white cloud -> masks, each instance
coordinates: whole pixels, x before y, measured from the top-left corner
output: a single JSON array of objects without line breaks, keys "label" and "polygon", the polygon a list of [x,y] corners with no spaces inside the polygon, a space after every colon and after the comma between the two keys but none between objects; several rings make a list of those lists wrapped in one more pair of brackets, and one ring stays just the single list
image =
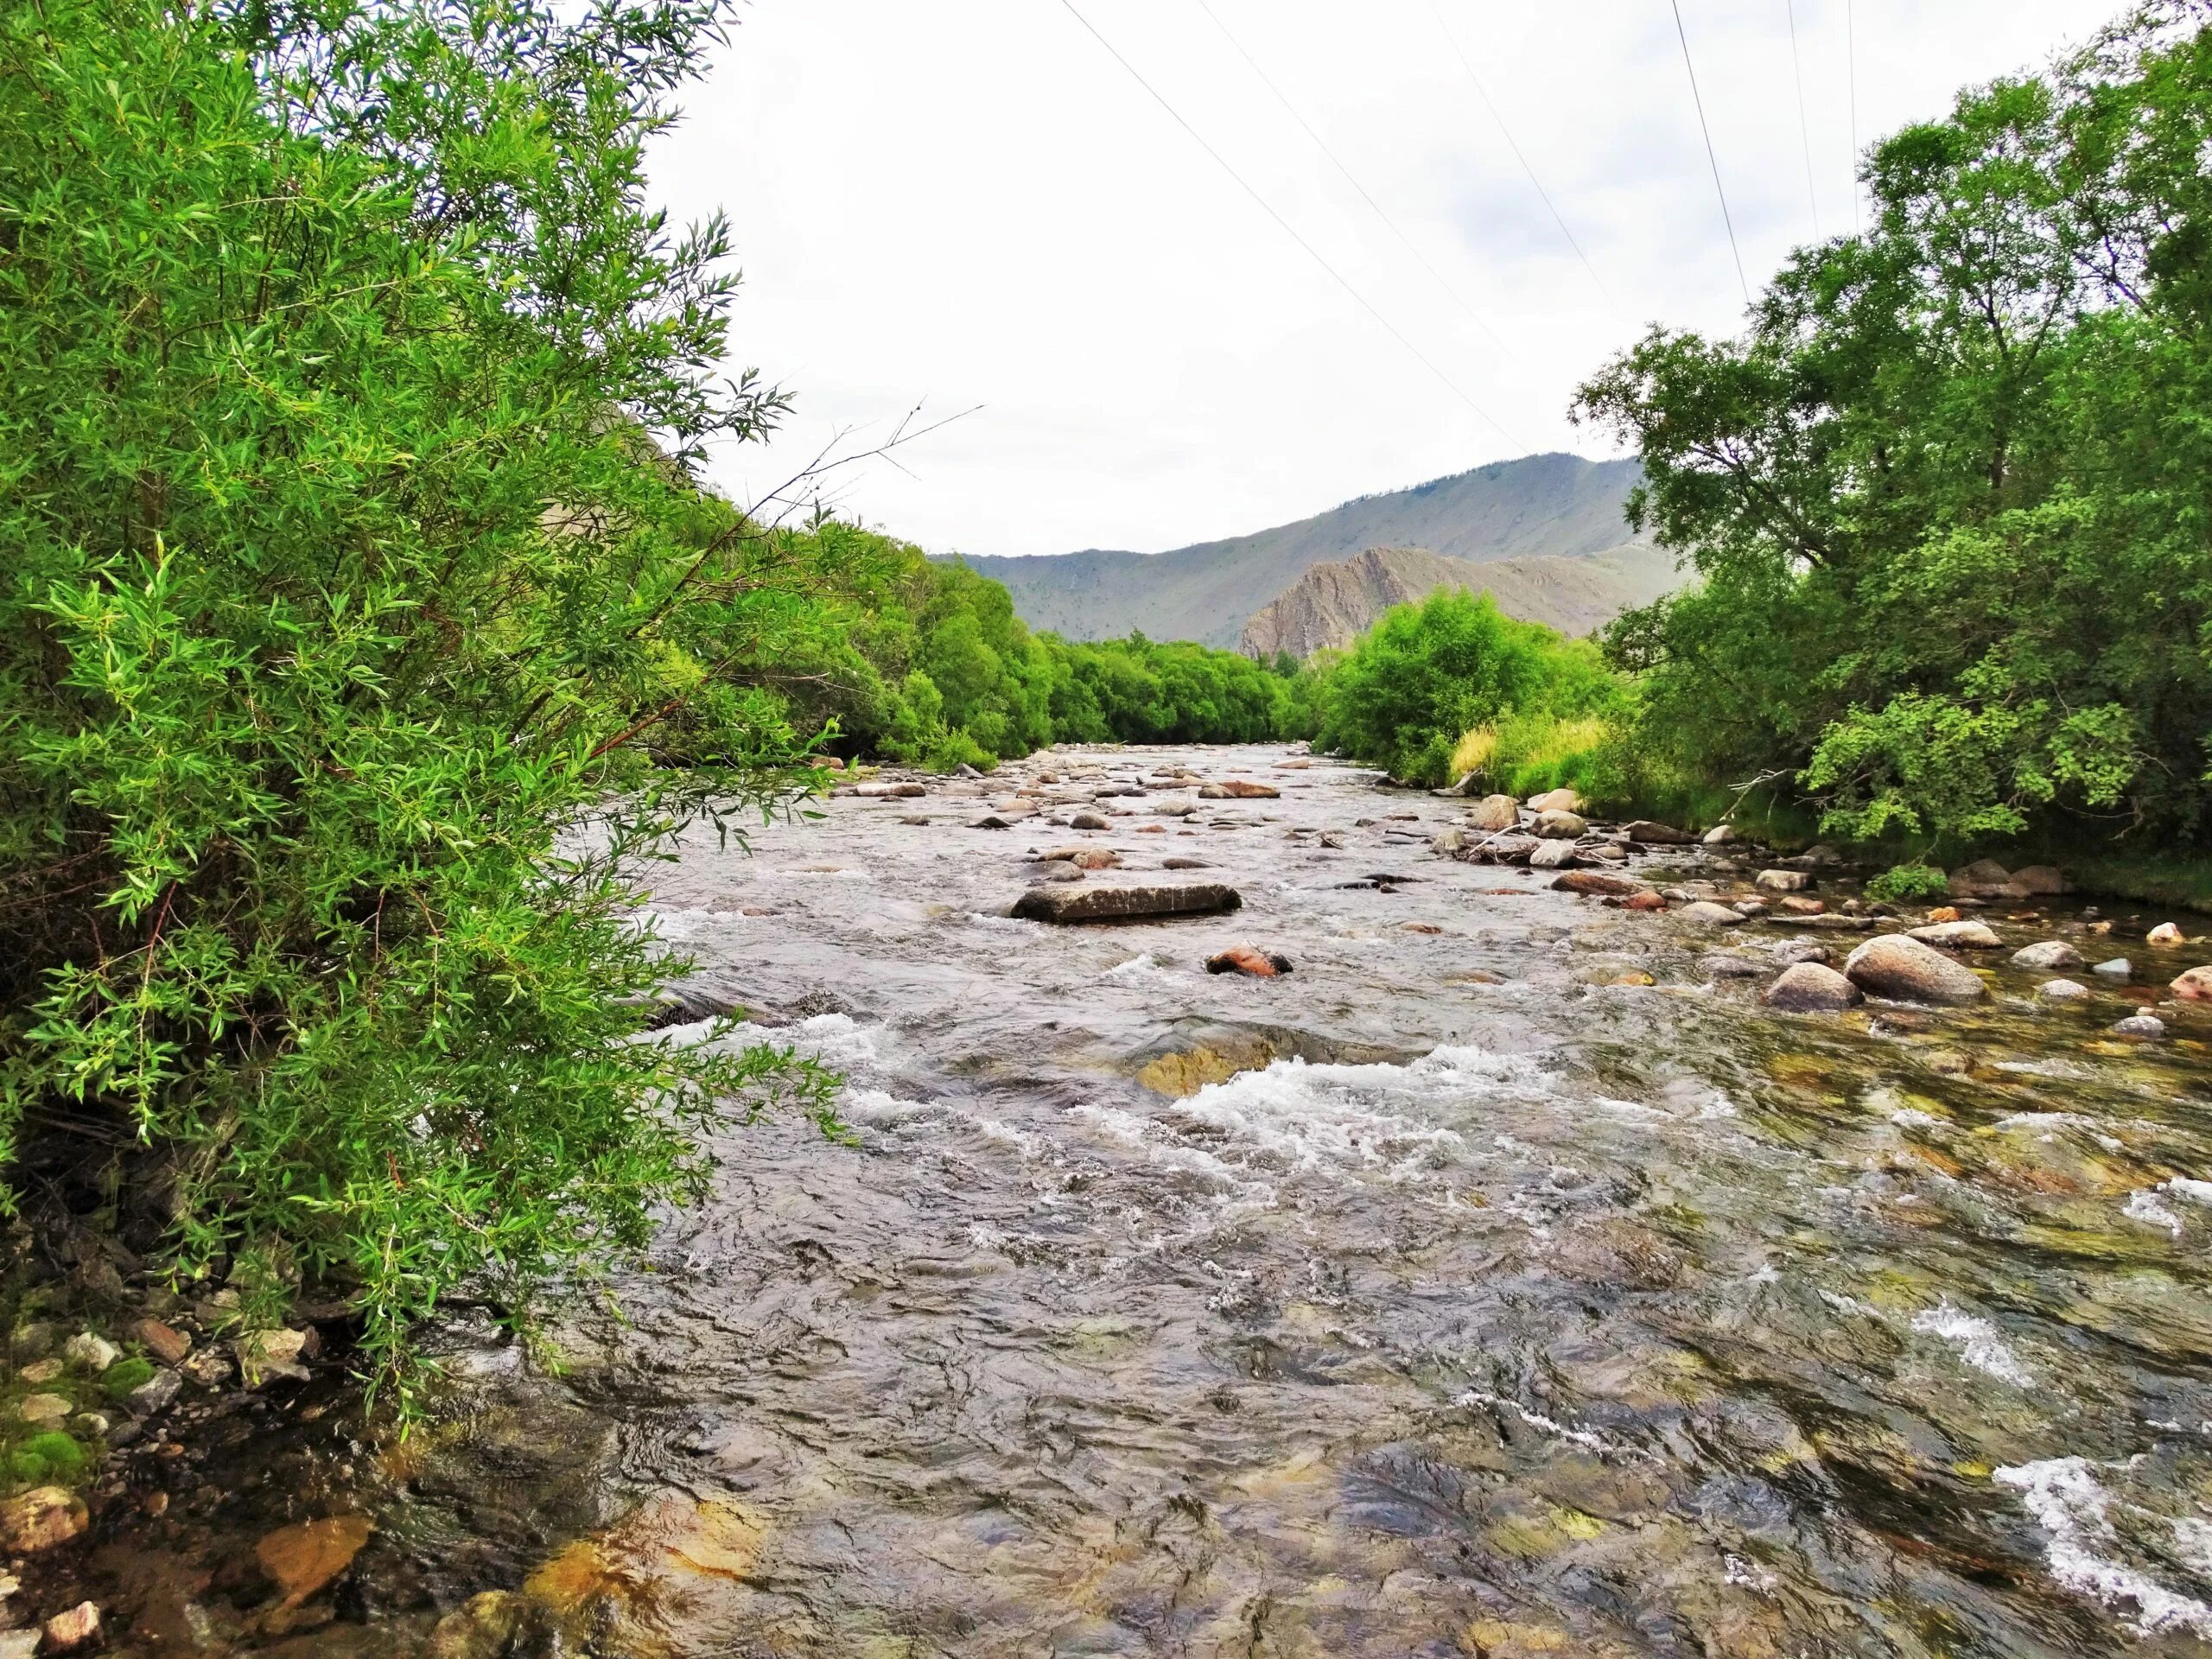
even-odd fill
[{"label": "white cloud", "polygon": [[[1534,449],[1596,447],[1564,418],[1573,385],[1649,321],[1728,330],[1742,302],[1665,0],[1500,7],[1471,0],[1207,0],[1219,17],[1457,292],[1480,309],[1495,340],[1406,252],[1192,0],[1076,0],[1087,17],[1283,217],[1512,438],[1502,437],[1375,321],[1184,133],[1055,0],[753,0],[710,83],[690,91],[690,119],[655,152],[655,184],[680,219],[728,209],[746,275],[734,353],[799,395],[784,437],[718,457],[718,480],[741,499],[776,484],[837,429],[879,435],[917,401],[934,413],[985,407],[908,451],[843,475],[845,508],[938,550],[1052,553],[1087,545],[1162,548],[1300,517],[1342,499]],[[1681,0],[1730,203],[1753,288],[1813,228],[1785,0]],[[2113,0],[1856,0],[1860,139],[1943,111],[1960,86],[2043,62],[2107,20]],[[1847,226],[1853,200],[1845,0],[1795,0],[1821,229]],[[1446,18],[1618,306],[1611,306],[1560,237],[1437,28]]]}]

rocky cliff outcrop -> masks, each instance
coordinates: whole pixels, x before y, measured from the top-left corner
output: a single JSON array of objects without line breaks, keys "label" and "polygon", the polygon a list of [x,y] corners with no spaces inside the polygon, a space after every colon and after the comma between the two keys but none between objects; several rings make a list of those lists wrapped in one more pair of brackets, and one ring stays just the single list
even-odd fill
[{"label": "rocky cliff outcrop", "polygon": [[1285,651],[1301,660],[1323,649],[1347,646],[1394,605],[1418,601],[1445,587],[1490,592],[1505,613],[1575,635],[1589,632],[1629,608],[1652,601],[1680,583],[1671,555],[1635,543],[1586,556],[1541,555],[1478,563],[1445,556],[1422,548],[1370,548],[1347,560],[1315,565],[1250,618],[1237,643],[1240,652],[1266,658]]}]

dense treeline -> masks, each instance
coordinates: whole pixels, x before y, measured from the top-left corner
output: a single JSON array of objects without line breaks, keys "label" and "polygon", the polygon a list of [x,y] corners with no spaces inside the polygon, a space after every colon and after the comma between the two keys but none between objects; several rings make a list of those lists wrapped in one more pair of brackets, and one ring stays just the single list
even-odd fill
[{"label": "dense treeline", "polygon": [[1056,742],[1235,742],[1308,735],[1314,722],[1312,679],[1289,663],[1265,666],[1237,654],[1188,643],[1158,644],[1143,639],[1081,643],[1031,632],[1014,613],[1007,589],[957,562],[931,561],[910,544],[846,524],[831,522],[769,537],[794,568],[806,569],[829,626],[817,630],[810,649],[797,652],[787,637],[756,664],[758,683],[777,685],[796,729],[827,733],[830,746],[855,756],[944,769],[964,764],[984,767]]},{"label": "dense treeline", "polygon": [[1961,97],[1949,119],[1906,129],[1877,147],[1865,167],[1870,228],[1800,252],[1767,289],[1741,338],[1722,341],[1658,328],[1581,390],[1580,411],[1641,450],[1646,478],[1631,506],[1635,522],[1689,559],[1699,582],[1612,630],[1611,655],[1641,680],[1640,743],[1710,779],[1792,775],[1820,802],[1832,831],[1957,842],[2018,832],[2127,829],[2155,842],[2202,842],[2212,830],[2212,33],[2199,0],[2164,0],[2137,11],[2051,76],[2000,82]]}]

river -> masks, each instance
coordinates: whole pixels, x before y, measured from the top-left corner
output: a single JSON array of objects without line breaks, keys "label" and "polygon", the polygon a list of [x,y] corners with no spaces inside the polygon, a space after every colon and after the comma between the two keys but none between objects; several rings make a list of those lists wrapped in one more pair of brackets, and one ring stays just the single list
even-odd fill
[{"label": "river", "polygon": [[[366,1436],[344,1411],[246,1439],[214,1460],[207,1529],[359,1507],[378,1523],[332,1624],[286,1651],[348,1653],[480,1591],[529,1586],[537,1621],[514,1651],[736,1656],[2074,1655],[2203,1653],[2212,1635],[2212,1162],[2204,1021],[2158,1045],[2117,1041],[2104,1028],[2197,957],[2145,948],[2139,916],[2097,936],[2073,899],[1982,912],[2012,945],[2056,937],[2137,959],[2139,988],[2102,986],[2086,1009],[2037,1006],[2034,974],[1999,964],[1981,1007],[1783,1017],[1758,1006],[1758,978],[1715,977],[1800,931],[1767,921],[1722,935],[1548,890],[1548,875],[1459,863],[1429,850],[1461,804],[1375,787],[1373,774],[1268,747],[1052,752],[913,800],[840,797],[736,850],[702,838],[652,880],[655,921],[699,966],[690,993],[755,1020],[714,1040],[788,1044],[840,1071],[850,1147],[785,1118],[727,1125],[710,1200],[671,1218],[642,1269],[556,1325],[557,1371],[462,1318],[436,1338],[454,1376],[428,1427],[402,1443]],[[1119,851],[1127,880],[1187,858],[1243,894],[1234,916],[1091,928],[1009,920],[1035,849],[1075,842]],[[1279,798],[1202,800],[1157,775],[1183,768],[1277,786]],[[1204,957],[1243,940],[1291,958],[1286,976],[1209,976]],[[1638,863],[1742,889],[1751,876],[1693,849]],[[1048,811],[997,830],[968,826],[1025,785],[1044,788]],[[1082,810],[1115,817],[1087,834],[1046,822]]]}]

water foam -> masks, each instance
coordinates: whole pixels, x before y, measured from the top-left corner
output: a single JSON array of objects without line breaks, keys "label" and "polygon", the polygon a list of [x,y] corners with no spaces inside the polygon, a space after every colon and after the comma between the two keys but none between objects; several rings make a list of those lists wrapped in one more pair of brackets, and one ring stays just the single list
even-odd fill
[{"label": "water foam", "polygon": [[1959,1309],[1946,1300],[1940,1300],[1936,1307],[1916,1314],[1910,1325],[1915,1332],[1936,1337],[1958,1346],[1965,1363],[2016,1387],[2031,1387],[2035,1378],[2006,1346],[1993,1324]]},{"label": "water foam", "polygon": [[2168,1588],[2140,1572],[2100,1552],[2118,1548],[2110,1513],[2116,1498],[2097,1481],[2087,1459],[2075,1456],[1998,1468],[1993,1478],[2019,1491],[2024,1504],[2049,1539],[2044,1554],[2052,1576],[2061,1586],[2115,1610],[2133,1609],[2129,1622],[2145,1636],[2182,1630],[2212,1638],[2212,1606]]}]

